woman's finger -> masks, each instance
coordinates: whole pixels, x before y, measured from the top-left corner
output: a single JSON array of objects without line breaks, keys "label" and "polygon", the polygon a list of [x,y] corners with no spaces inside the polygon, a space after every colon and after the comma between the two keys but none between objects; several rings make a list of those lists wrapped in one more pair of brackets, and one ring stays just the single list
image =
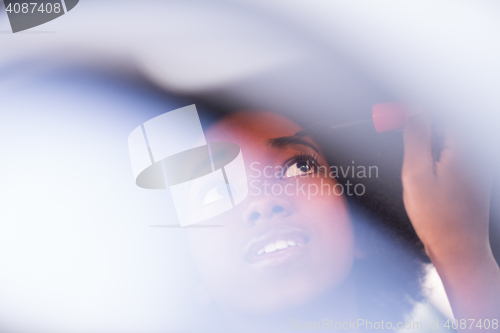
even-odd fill
[{"label": "woman's finger", "polygon": [[432,138],[431,127],[427,115],[421,113],[413,116],[408,119],[404,131],[404,147],[403,178],[413,177],[415,176],[420,178],[425,176],[429,177],[433,175],[434,169],[434,160],[432,154]]}]

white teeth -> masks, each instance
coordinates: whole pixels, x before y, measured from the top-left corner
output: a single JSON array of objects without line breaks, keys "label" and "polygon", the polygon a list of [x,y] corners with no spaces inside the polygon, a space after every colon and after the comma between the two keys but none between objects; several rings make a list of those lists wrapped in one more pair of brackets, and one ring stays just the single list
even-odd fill
[{"label": "white teeth", "polygon": [[271,253],[276,251],[277,250],[281,250],[285,249],[289,247],[298,246],[302,246],[302,245],[292,240],[284,241],[286,240],[280,240],[273,243],[270,243],[264,247],[265,248],[259,250],[257,254],[261,255],[265,253]]},{"label": "white teeth", "polygon": [[281,240],[276,242],[276,248],[280,250],[283,249],[287,248],[288,246],[287,241],[283,240]]},{"label": "white teeth", "polygon": [[271,243],[267,245],[266,245],[264,249],[264,250],[266,253],[270,253],[276,251],[276,247],[275,243]]}]

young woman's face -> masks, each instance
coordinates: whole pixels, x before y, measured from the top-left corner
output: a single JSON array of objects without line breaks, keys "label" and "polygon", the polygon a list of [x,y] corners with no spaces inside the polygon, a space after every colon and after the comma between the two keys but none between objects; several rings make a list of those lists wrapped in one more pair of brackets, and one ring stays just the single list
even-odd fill
[{"label": "young woman's face", "polygon": [[[206,136],[208,142],[233,142],[240,146],[246,168],[249,190],[247,198],[233,209],[206,222],[208,224],[224,226],[211,228],[190,228],[190,245],[205,286],[212,297],[221,307],[245,313],[268,313],[303,304],[341,285],[351,271],[354,255],[354,238],[346,203],[343,197],[332,193],[335,180],[325,175],[326,160],[312,140],[306,137],[302,140],[291,138],[301,128],[287,118],[275,114],[254,112],[234,114],[211,127]],[[336,192],[341,192],[338,186]]]}]

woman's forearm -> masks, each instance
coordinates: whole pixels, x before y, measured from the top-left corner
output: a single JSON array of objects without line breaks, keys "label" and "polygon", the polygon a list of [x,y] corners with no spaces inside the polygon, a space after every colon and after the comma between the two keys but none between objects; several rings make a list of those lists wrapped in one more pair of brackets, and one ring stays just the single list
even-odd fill
[{"label": "woman's forearm", "polygon": [[487,319],[492,329],[500,330],[499,324],[500,318],[500,269],[492,254],[488,243],[481,251],[472,251],[465,246],[459,247],[454,251],[449,253],[435,252],[431,250],[427,251],[441,278],[447,294],[455,317],[461,325],[458,331],[471,332],[484,332],[484,324]]}]

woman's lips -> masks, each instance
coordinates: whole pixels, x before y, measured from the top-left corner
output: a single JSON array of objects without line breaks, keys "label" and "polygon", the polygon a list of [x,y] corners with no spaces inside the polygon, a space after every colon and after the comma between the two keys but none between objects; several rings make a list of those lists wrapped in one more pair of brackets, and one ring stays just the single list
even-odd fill
[{"label": "woman's lips", "polygon": [[251,264],[261,266],[273,266],[280,265],[293,260],[304,253],[306,247],[309,242],[309,238],[305,231],[300,228],[282,225],[268,229],[262,234],[254,238],[249,242],[245,256],[245,260]]}]

